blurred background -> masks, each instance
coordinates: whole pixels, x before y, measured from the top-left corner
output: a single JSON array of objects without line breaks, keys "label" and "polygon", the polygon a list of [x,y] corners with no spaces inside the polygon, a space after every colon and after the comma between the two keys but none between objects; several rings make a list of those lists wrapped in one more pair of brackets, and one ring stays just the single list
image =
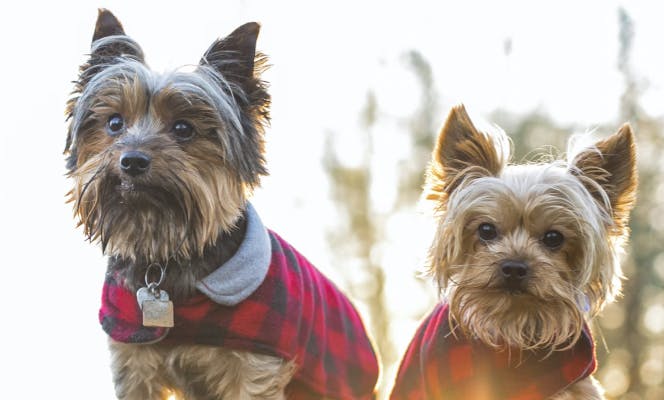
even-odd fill
[{"label": "blurred background", "polygon": [[65,102],[89,46],[98,7],[109,7],[123,23],[126,31],[141,44],[152,67],[161,71],[196,62],[215,38],[252,19],[263,24],[257,47],[270,56],[272,67],[265,75],[273,95],[272,125],[267,134],[267,157],[270,173],[252,199],[267,225],[280,233],[349,294],[362,313],[382,358],[381,399],[388,393],[399,360],[420,319],[438,300],[434,284],[422,274],[433,226],[427,206],[419,201],[424,172],[437,133],[451,106],[463,102],[475,118],[501,126],[514,140],[516,161],[540,148],[563,150],[571,133],[593,131],[600,137],[614,132],[626,120],[633,124],[638,141],[640,185],[638,204],[632,219],[632,237],[624,263],[626,277],[623,297],[606,309],[595,325],[599,363],[598,377],[611,399],[663,399],[664,395],[664,167],[664,66],[662,9],[658,2],[632,1],[483,2],[479,1],[337,1],[333,2],[257,1],[24,1],[3,7],[1,81],[3,131],[0,135],[0,248],[3,275],[0,281],[0,354],[4,367],[3,392],[15,398],[113,399],[105,335],[96,320],[105,265],[98,246],[86,242],[64,200],[70,184],[64,176]]}]

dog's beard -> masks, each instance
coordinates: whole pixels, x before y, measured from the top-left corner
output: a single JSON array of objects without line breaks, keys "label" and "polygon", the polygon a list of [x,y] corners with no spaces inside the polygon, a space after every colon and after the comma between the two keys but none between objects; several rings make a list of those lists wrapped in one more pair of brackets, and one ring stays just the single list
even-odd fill
[{"label": "dog's beard", "polygon": [[485,287],[459,286],[452,285],[449,290],[448,298],[453,326],[457,326],[467,336],[477,338],[487,345],[497,349],[508,348],[526,350],[544,349],[551,351],[567,349],[574,345],[582,331],[584,318],[576,303],[566,296],[545,299],[529,293],[512,294],[502,289],[489,289]]},{"label": "dog's beard", "polygon": [[[170,259],[183,260],[202,254],[206,246],[212,244],[222,232],[230,231],[239,216],[244,205],[244,190],[241,184],[224,172],[215,172],[213,167],[204,168],[191,164],[178,169],[155,165],[147,177],[129,178],[117,172],[112,166],[117,164],[111,151],[104,156],[98,157],[79,170],[76,176],[77,185],[70,195],[70,200],[75,202],[75,210],[87,236],[91,241],[100,243],[107,254],[133,260],[145,260],[153,262],[165,262]],[[180,160],[179,164],[186,164],[188,160]]]},{"label": "dog's beard", "polygon": [[[104,250],[112,254],[121,254],[135,259],[139,254],[149,259],[168,259],[169,253],[177,253],[180,248],[186,253],[190,250],[186,238],[191,225],[198,222],[192,208],[193,200],[181,182],[171,185],[158,186],[129,183],[112,174],[99,179],[99,183],[94,185],[89,196],[83,195],[79,212],[89,216],[85,223],[86,234],[92,239],[98,238]],[[92,208],[86,209],[86,204],[94,204]]]}]

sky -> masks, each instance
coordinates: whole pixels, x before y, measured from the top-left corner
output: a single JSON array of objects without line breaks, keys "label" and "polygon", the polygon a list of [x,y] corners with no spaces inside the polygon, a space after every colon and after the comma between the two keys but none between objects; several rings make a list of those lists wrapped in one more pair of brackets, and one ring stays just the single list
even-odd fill
[{"label": "sky", "polygon": [[[351,164],[361,158],[355,136],[368,89],[373,91],[384,114],[395,120],[410,114],[417,103],[416,81],[405,66],[404,53],[417,49],[431,64],[441,107],[441,125],[449,107],[462,102],[481,119],[498,108],[521,114],[538,108],[548,113],[553,120],[585,130],[605,123],[617,125],[618,98],[624,87],[616,67],[619,1],[559,1],[555,2],[479,1],[337,1],[333,2],[293,1],[61,1],[24,1],[2,6],[1,49],[3,131],[0,135],[0,246],[5,274],[0,291],[1,353],[8,370],[4,392],[20,398],[88,398],[91,392],[99,399],[113,399],[105,337],[96,320],[105,263],[98,247],[85,241],[64,199],[71,183],[65,178],[63,154],[65,132],[64,104],[89,46],[98,7],[108,7],[123,22],[126,32],[140,43],[152,68],[162,71],[197,62],[207,46],[249,20],[263,24],[257,48],[270,56],[271,69],[264,75],[273,95],[272,125],[267,134],[267,157],[270,173],[252,199],[267,225],[277,230],[334,280],[342,278],[331,263],[324,230],[335,217],[320,160],[326,131],[339,136],[343,160]],[[651,116],[662,117],[664,100],[664,57],[661,48],[664,27],[657,2],[629,1],[623,5],[635,21],[634,67],[644,86],[644,107]],[[388,253],[403,268],[390,273],[412,275],[421,261],[422,242],[416,234],[411,241]],[[385,126],[385,142],[378,147],[384,160],[402,154],[399,127],[395,124]],[[395,188],[377,185],[389,201]],[[505,40],[511,40],[511,56],[505,57]],[[410,294],[395,291],[396,300]],[[389,227],[396,232],[409,224]],[[410,330],[414,322],[403,322]]]}]

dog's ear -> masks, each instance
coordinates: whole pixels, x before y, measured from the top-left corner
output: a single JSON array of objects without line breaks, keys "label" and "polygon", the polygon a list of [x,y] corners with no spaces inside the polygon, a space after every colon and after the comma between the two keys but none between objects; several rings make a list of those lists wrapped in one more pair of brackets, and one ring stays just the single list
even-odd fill
[{"label": "dog's ear", "polygon": [[[144,55],[140,46],[132,39],[126,35],[121,23],[109,10],[99,8],[91,45],[91,50],[87,61],[79,67],[79,76],[75,83],[71,98],[68,100],[65,113],[69,119],[72,115],[79,97],[94,77],[108,67],[123,61],[132,60],[144,63]],[[72,133],[69,131],[65,147],[65,153],[69,151],[72,145]],[[76,158],[74,153],[72,160]]]},{"label": "dog's ear", "polygon": [[435,199],[444,194],[449,195],[459,184],[462,180],[469,177],[492,176],[498,175],[506,162],[505,148],[507,141],[506,137],[497,137],[492,138],[475,127],[463,105],[458,105],[451,110],[439,135],[432,155],[432,159],[427,176],[427,180],[429,188],[428,198]]},{"label": "dog's ear", "polygon": [[624,124],[618,131],[606,139],[596,142],[594,146],[579,153],[572,161],[572,173],[579,176],[584,185],[598,202],[606,207],[614,222],[615,233],[622,234],[627,226],[629,219],[629,214],[634,205],[636,198],[637,184],[636,149],[634,135],[629,124]]},{"label": "dog's ear", "polygon": [[94,42],[99,39],[109,36],[121,35],[125,35],[125,33],[121,23],[109,10],[105,9],[98,9],[98,17],[93,35],[92,42]]},{"label": "dog's ear", "polygon": [[99,9],[98,16],[92,40],[89,58],[80,68],[79,80],[74,92],[81,92],[82,90],[94,76],[104,69],[123,60],[132,60],[144,62],[144,55],[140,46],[132,39],[126,35],[120,22],[109,10],[103,9]]},{"label": "dog's ear", "polygon": [[91,44],[91,50],[89,63],[96,65],[105,64],[109,65],[126,58],[144,62],[144,55],[142,50],[137,43],[126,35],[123,27],[119,20],[107,9],[99,9]]},{"label": "dog's ear", "polygon": [[269,123],[269,115],[270,97],[267,91],[267,84],[261,80],[261,74],[266,67],[266,57],[261,53],[256,51],[256,42],[261,26],[253,21],[239,27],[226,37],[215,41],[204,54],[200,61],[199,73],[210,74],[210,69],[216,74],[221,75],[225,83],[220,82],[224,91],[230,91],[232,96],[242,111],[240,118],[243,134],[238,136],[243,142],[236,147],[240,152],[233,157],[237,162],[236,169],[245,183],[251,187],[257,186],[259,180],[259,176],[267,174],[264,158],[264,127]]},{"label": "dog's ear", "polygon": [[238,83],[243,86],[254,78],[256,54],[256,45],[257,39],[260,29],[260,25],[255,22],[249,22],[237,28],[230,34],[224,38],[218,39],[210,46],[201,59],[200,64],[212,66],[227,80]]}]

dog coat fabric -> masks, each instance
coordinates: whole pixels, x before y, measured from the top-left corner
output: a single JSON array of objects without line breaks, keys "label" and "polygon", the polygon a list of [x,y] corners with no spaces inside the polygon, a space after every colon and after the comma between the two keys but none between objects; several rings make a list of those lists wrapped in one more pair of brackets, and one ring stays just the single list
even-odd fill
[{"label": "dog coat fabric", "polygon": [[[265,230],[257,217],[249,215],[246,241],[256,240],[252,233],[263,229],[270,254],[268,267],[262,280],[255,290],[239,300],[236,296],[230,302],[219,297],[220,292],[229,289],[211,287],[218,283],[224,284],[219,275],[227,263],[198,285],[201,293],[183,303],[174,304],[174,328],[142,327],[142,313],[137,303],[136,295],[120,285],[114,273],[107,274],[103,290],[99,318],[104,331],[114,340],[127,343],[201,344],[270,355],[295,361],[298,367],[293,379],[287,388],[288,398],[296,400],[318,399],[324,396],[341,399],[373,399],[378,373],[377,359],[360,317],[350,301],[303,256],[274,232]],[[244,242],[229,262],[230,267],[239,257],[246,262],[248,256]]]},{"label": "dog coat fabric", "polygon": [[578,342],[570,350],[550,352],[542,351],[521,351],[517,349],[500,351],[488,347],[477,340],[467,339],[460,332],[455,336],[450,330],[448,305],[440,303],[419,327],[402,360],[391,396],[395,400],[444,400],[448,399],[505,400],[540,400],[547,399],[576,382],[591,375],[596,367],[594,342],[586,326]]}]

